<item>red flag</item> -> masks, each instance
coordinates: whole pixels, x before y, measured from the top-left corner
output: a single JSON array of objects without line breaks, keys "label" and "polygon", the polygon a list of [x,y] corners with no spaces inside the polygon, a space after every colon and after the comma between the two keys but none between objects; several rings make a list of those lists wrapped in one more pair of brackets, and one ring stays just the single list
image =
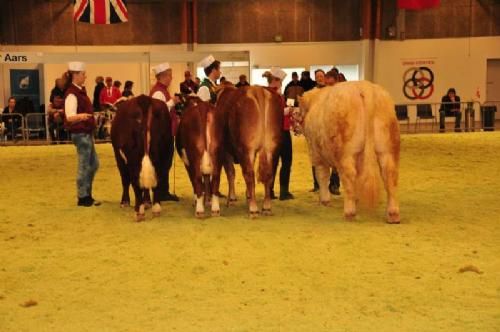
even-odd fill
[{"label": "red flag", "polygon": [[398,0],[398,8],[403,9],[415,10],[419,10],[431,8],[439,6],[440,2],[440,0]]}]

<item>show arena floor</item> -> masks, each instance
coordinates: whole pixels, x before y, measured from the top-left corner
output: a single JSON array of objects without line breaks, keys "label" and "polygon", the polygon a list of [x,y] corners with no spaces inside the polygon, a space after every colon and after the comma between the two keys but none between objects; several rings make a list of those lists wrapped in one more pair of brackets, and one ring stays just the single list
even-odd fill
[{"label": "show arena floor", "polygon": [[104,201],[99,208],[77,208],[75,194],[76,155],[73,145],[0,147],[0,331],[419,331],[498,331],[500,327],[500,165],[500,132],[482,133],[403,135],[400,186],[402,225],[385,225],[383,204],[373,215],[361,212],[354,223],[342,220],[342,198],[335,198],[331,207],[320,207],[316,194],[308,193],[312,186],[310,164],[303,138],[294,138],[294,159],[291,184],[296,200],[274,203],[274,216],[251,220],[247,217],[241,173],[238,168],[237,184],[239,201],[235,207],[223,208],[221,218],[195,219],[188,179],[180,160],[176,160],[176,192],[183,198],[180,203],[165,203],[162,218],[134,223],[132,209],[122,210],[119,206],[121,187],[110,144],[97,145],[101,166],[94,184],[94,196]]}]

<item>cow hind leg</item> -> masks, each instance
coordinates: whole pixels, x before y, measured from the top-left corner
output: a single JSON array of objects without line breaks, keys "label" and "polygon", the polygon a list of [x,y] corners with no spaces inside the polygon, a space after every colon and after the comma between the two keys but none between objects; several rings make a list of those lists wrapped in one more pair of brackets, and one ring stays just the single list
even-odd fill
[{"label": "cow hind leg", "polygon": [[356,215],[356,178],[357,174],[356,167],[355,157],[351,155],[345,156],[341,162],[341,169],[340,171],[342,184],[344,187],[344,218],[349,221],[354,219]]},{"label": "cow hind leg", "polygon": [[224,168],[227,178],[229,190],[228,191],[227,204],[228,206],[234,204],[237,200],[235,188],[235,176],[236,174],[233,159],[230,155],[226,155],[224,158],[224,165],[223,163]]},{"label": "cow hind leg", "polygon": [[256,200],[255,189],[255,178],[254,163],[254,159],[255,153],[248,153],[241,161],[241,165],[243,174],[247,189],[247,197],[248,201],[249,213],[250,218],[255,218],[259,216],[259,211]]},{"label": "cow hind leg", "polygon": [[385,188],[387,195],[387,222],[391,224],[396,224],[400,223],[400,217],[399,204],[397,196],[398,175],[398,163],[394,155],[390,153],[383,153],[377,155],[379,165],[384,183]]},{"label": "cow hind leg", "polygon": [[143,197],[145,209],[150,209],[152,206],[152,202],[150,194],[150,190],[148,189],[144,189],[143,193]]},{"label": "cow hind leg", "polygon": [[259,155],[259,180],[264,184],[265,194],[262,211],[263,215],[272,215],[271,196],[275,168],[273,166],[273,153],[266,150],[262,150]]},{"label": "cow hind leg", "polygon": [[[213,171],[211,183],[211,194],[212,192],[211,199],[211,213],[213,217],[221,216],[220,215],[220,205],[218,192],[220,187],[220,178],[221,170],[222,166],[216,161],[215,160],[213,167]],[[228,201],[229,203],[229,199],[228,197]]]},{"label": "cow hind leg", "polygon": [[115,157],[119,171],[121,179],[122,185],[122,195],[120,205],[120,207],[125,208],[130,206],[130,200],[129,191],[131,180],[130,182],[130,177],[126,162],[126,158],[122,150],[115,149]]},{"label": "cow hind leg", "polygon": [[[193,186],[195,197],[195,217],[199,218],[203,218],[205,215],[204,194],[203,191],[203,180],[201,172],[199,169],[195,169],[192,176],[193,182]],[[198,163],[194,163],[195,165]]]},{"label": "cow hind leg", "polygon": [[325,206],[329,206],[331,198],[329,189],[330,169],[328,166],[321,164],[319,165],[315,165],[314,169],[315,171],[315,175],[319,185],[319,191],[320,203]]},{"label": "cow hind leg", "polygon": [[132,186],[134,191],[135,197],[135,204],[136,222],[140,222],[145,220],[145,207],[143,199],[143,190],[139,187],[138,180],[137,178],[137,181],[132,181]]}]

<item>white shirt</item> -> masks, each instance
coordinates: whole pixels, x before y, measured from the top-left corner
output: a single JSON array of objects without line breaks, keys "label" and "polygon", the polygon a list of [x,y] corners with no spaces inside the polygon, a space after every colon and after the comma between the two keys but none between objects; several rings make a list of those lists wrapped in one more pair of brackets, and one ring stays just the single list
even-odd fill
[{"label": "white shirt", "polygon": [[[206,102],[211,100],[210,91],[207,86],[201,86],[198,91],[197,95],[201,100]],[[208,80],[214,85],[212,86],[216,86],[215,82],[213,82],[209,77]]]},{"label": "white shirt", "polygon": [[[65,111],[66,117],[69,117],[77,115],[77,109],[78,105],[77,98],[74,94],[68,94],[68,95],[65,99]],[[72,84],[81,90],[83,88],[73,83]]]},{"label": "white shirt", "polygon": [[165,96],[162,92],[158,91],[156,91],[152,96],[152,98],[165,102],[169,110],[176,105],[173,99],[170,99],[167,103]]}]

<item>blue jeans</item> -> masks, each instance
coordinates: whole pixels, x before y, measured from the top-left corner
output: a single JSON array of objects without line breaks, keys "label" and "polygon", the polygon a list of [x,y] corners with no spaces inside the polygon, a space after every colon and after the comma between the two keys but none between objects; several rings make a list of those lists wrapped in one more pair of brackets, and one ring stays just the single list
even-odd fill
[{"label": "blue jeans", "polygon": [[83,198],[92,196],[92,183],[96,172],[99,166],[99,161],[96,153],[92,134],[77,133],[71,135],[72,140],[77,149],[78,159],[77,184],[77,190],[78,198]]}]

